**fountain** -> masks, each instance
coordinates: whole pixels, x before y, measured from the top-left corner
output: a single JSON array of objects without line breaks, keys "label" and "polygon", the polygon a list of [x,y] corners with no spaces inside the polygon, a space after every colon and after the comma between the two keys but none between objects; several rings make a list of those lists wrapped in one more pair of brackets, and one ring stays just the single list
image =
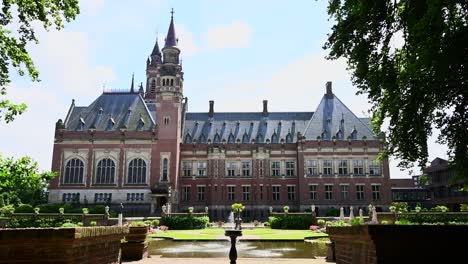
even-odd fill
[{"label": "fountain", "polygon": [[[235,228],[231,230],[225,230],[225,236],[231,237],[230,238],[231,242],[231,246],[229,254],[230,263],[232,264],[236,264],[237,257],[237,253],[236,244],[237,237],[242,236],[242,231],[240,214],[244,208],[246,207],[239,203],[237,203],[232,205],[233,212],[231,212],[232,214],[236,213],[235,224]],[[231,219],[231,214],[230,217]]]},{"label": "fountain", "polygon": [[234,223],[234,215],[232,211],[231,211],[229,215],[228,220],[227,222],[230,223]]}]

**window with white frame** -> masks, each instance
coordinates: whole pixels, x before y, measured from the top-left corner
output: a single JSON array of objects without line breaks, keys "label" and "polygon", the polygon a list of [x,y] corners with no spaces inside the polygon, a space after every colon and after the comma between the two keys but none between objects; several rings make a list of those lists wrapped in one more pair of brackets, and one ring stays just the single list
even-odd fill
[{"label": "window with white frame", "polygon": [[242,176],[245,177],[251,176],[251,162],[243,162],[241,163],[242,169]]},{"label": "window with white frame", "polygon": [[276,185],[274,186],[272,186],[272,197],[274,201],[276,201],[280,200],[280,186]]},{"label": "window with white frame", "polygon": [[144,201],[144,193],[127,193],[127,201]]},{"label": "window with white frame", "polygon": [[333,164],[332,160],[323,160],[323,175],[332,175],[333,173]]},{"label": "window with white frame", "polygon": [[191,191],[191,186],[183,186],[182,200],[185,201],[190,201]]},{"label": "window with white frame", "polygon": [[63,183],[66,184],[82,184],[83,182],[84,168],[84,164],[82,160],[76,158],[69,160],[66,164],[64,174]]},{"label": "window with white frame", "polygon": [[318,167],[318,161],[316,160],[306,160],[306,165],[307,175],[310,176],[317,175],[319,174]]},{"label": "window with white frame", "polygon": [[169,162],[167,158],[164,158],[163,161],[162,177],[162,181],[168,181],[169,168],[169,164],[168,164]]},{"label": "window with white frame", "polygon": [[333,198],[333,185],[327,184],[323,187],[325,187],[325,200],[332,200]]},{"label": "window with white frame", "polygon": [[205,201],[205,186],[197,186],[197,195],[198,201]]},{"label": "window with white frame", "polygon": [[312,200],[316,200],[318,199],[317,190],[317,185],[309,185],[309,198]]},{"label": "window with white frame", "polygon": [[237,164],[236,162],[228,162],[227,165],[227,175],[228,177],[232,177],[236,176]]},{"label": "window with white frame", "polygon": [[234,201],[235,199],[235,186],[227,186],[228,194],[228,200],[230,201]]},{"label": "window with white frame", "polygon": [[112,193],[95,193],[95,197],[94,199],[95,203],[106,202],[111,202],[112,198]]},{"label": "window with white frame", "polygon": [[261,176],[262,178],[264,170],[263,171],[264,166],[263,168],[264,161],[262,160],[260,160],[259,163],[259,176]]},{"label": "window with white frame", "polygon": [[139,158],[137,158],[132,160],[129,164],[127,176],[127,183],[132,184],[144,184],[146,181],[146,172],[147,166],[146,168],[146,163],[143,159]]},{"label": "window with white frame", "polygon": [[250,199],[250,186],[242,186],[242,191],[243,195],[242,198],[243,196],[243,201],[249,201]]},{"label": "window with white frame", "polygon": [[346,160],[339,160],[338,163],[338,174],[341,175],[348,175],[348,161]]},{"label": "window with white frame", "polygon": [[380,185],[375,184],[373,185],[372,186],[372,197],[374,201],[376,201],[380,200]]},{"label": "window with white frame", "polygon": [[295,174],[295,162],[293,161],[286,161],[286,176],[294,176]]},{"label": "window with white frame", "polygon": [[271,164],[271,176],[280,176],[280,167],[281,169],[280,161],[272,161]]},{"label": "window with white frame", "polygon": [[364,185],[356,185],[356,199],[359,200],[364,200]]},{"label": "window with white frame", "polygon": [[381,163],[377,161],[370,161],[369,164],[369,175],[376,176],[381,175]]},{"label": "window with white frame", "polygon": [[353,160],[353,171],[354,175],[364,175],[364,160]]},{"label": "window with white frame", "polygon": [[347,185],[340,185],[340,192],[341,200],[345,201],[349,199],[349,186]]},{"label": "window with white frame", "polygon": [[116,167],[115,169],[115,164],[113,160],[108,158],[107,158],[100,160],[97,165],[96,176],[95,184],[112,184],[114,183],[115,175]]},{"label": "window with white frame", "polygon": [[295,197],[296,192],[296,188],[295,187],[297,186],[293,185],[288,185],[287,188],[287,193],[288,197],[287,195],[289,201],[295,201],[296,199],[296,195]]},{"label": "window with white frame", "polygon": [[183,171],[183,176],[186,177],[191,177],[192,175],[192,162],[184,162],[182,163]]},{"label": "window with white frame", "polygon": [[197,176],[198,176],[202,177],[207,176],[207,162],[198,162],[197,165],[197,172],[198,170]]}]

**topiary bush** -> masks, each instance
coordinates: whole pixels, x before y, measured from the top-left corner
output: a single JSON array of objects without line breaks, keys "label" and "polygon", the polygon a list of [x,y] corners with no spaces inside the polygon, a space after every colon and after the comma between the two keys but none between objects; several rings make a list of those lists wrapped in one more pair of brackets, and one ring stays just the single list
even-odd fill
[{"label": "topiary bush", "polygon": [[15,213],[33,213],[35,212],[33,206],[29,204],[21,204],[16,208],[15,209]]},{"label": "topiary bush", "polygon": [[310,225],[315,222],[315,219],[311,216],[313,215],[296,215],[288,214],[286,215],[280,215],[269,217],[269,223],[271,228],[274,229],[309,229]]},{"label": "topiary bush", "polygon": [[172,230],[180,230],[199,229],[203,229],[207,227],[209,223],[209,217],[206,216],[202,217],[179,216],[178,216],[165,216],[161,218],[160,224],[166,226],[167,226]]}]

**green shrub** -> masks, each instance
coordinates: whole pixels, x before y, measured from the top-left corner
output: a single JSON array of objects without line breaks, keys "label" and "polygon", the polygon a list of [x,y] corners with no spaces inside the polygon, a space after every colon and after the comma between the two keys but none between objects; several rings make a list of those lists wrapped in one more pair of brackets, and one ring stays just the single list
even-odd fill
[{"label": "green shrub", "polygon": [[269,222],[265,222],[263,223],[264,227],[270,227],[270,223]]},{"label": "green shrub", "polygon": [[15,213],[34,213],[34,209],[32,205],[28,204],[21,204],[15,209]]},{"label": "green shrub", "polygon": [[413,225],[413,224],[412,222],[405,219],[403,219],[395,221],[395,224],[398,225]]},{"label": "green shrub", "polygon": [[15,209],[13,205],[7,205],[0,208],[0,216],[10,216],[13,212],[14,214]]},{"label": "green shrub", "polygon": [[418,214],[402,214],[397,216],[397,220],[404,220],[419,224],[426,223],[443,223],[448,224],[449,222],[453,222],[464,223],[468,222],[468,215],[467,215],[463,213],[458,214],[456,213],[445,214],[435,213],[422,213]]},{"label": "green shrub", "polygon": [[340,210],[336,208],[332,207],[328,209],[326,213],[326,216],[329,217],[338,217],[340,214]]},{"label": "green shrub", "polygon": [[384,220],[380,222],[382,223],[380,224],[386,225],[390,224],[390,222],[386,220]]},{"label": "green shrub", "polygon": [[[348,226],[348,225],[345,221],[341,220],[333,222],[332,221],[330,225],[334,227]],[[358,221],[360,220],[358,219],[357,219]]]},{"label": "green shrub", "polygon": [[460,204],[460,211],[463,212],[468,212],[468,204]]},{"label": "green shrub", "polygon": [[203,229],[207,227],[209,223],[209,217],[206,216],[202,217],[179,216],[178,216],[163,216],[160,221],[161,225],[167,226],[172,230],[178,230],[199,229]]},{"label": "green shrub", "polygon": [[391,212],[396,213],[404,213],[408,212],[408,204],[405,202],[392,202],[392,203],[389,209],[390,209]]},{"label": "green shrub", "polygon": [[363,223],[360,218],[355,218],[351,220],[350,223],[352,226],[362,225]]},{"label": "green shrub", "polygon": [[105,205],[97,205],[88,211],[90,212],[88,213],[93,214],[105,214]]},{"label": "green shrub", "polygon": [[142,221],[134,221],[132,222],[131,222],[130,226],[135,227],[143,227],[148,226]]},{"label": "green shrub", "polygon": [[289,214],[287,215],[280,215],[269,217],[269,223],[271,228],[274,229],[308,229],[315,221],[315,220],[312,215],[297,215]]},{"label": "green shrub", "polygon": [[151,226],[151,222],[153,221],[149,220],[145,220],[144,223],[145,225],[150,226]]},{"label": "green shrub", "polygon": [[440,205],[436,205],[438,206],[432,208],[431,211],[442,212],[447,212],[449,211],[448,207]]},{"label": "green shrub", "polygon": [[159,225],[160,221],[157,219],[155,219],[151,221],[151,225],[154,227],[160,226]]},{"label": "green shrub", "polygon": [[91,221],[90,224],[90,226],[97,226],[97,222],[95,221]]},{"label": "green shrub", "polygon": [[63,228],[73,228],[78,227],[78,225],[73,223],[64,223],[60,226]]},{"label": "green shrub", "polygon": [[41,204],[37,206],[40,210],[41,213],[59,213],[60,209],[60,208],[64,208],[64,212],[66,212],[68,213],[72,208],[70,204],[53,203],[51,204]]},{"label": "green shrub", "polygon": [[320,226],[324,226],[326,222],[326,221],[322,219],[318,219],[320,220],[317,220],[317,224]]}]

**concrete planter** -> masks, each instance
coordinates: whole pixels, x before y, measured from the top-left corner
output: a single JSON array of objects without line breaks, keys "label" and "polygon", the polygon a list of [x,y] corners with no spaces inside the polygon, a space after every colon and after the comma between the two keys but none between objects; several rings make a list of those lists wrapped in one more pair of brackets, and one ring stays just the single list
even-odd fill
[{"label": "concrete planter", "polygon": [[42,228],[8,229],[0,229],[0,263],[36,263],[40,262],[49,263],[120,263],[120,244],[121,240],[128,231],[128,227],[78,227],[76,228]]},{"label": "concrete planter", "polygon": [[430,225],[361,225],[363,226],[340,227],[327,227],[327,232],[334,246],[336,263],[357,263],[362,264],[385,263],[448,263],[450,262],[457,263],[464,259],[466,248],[466,240],[468,237],[468,226]]}]

